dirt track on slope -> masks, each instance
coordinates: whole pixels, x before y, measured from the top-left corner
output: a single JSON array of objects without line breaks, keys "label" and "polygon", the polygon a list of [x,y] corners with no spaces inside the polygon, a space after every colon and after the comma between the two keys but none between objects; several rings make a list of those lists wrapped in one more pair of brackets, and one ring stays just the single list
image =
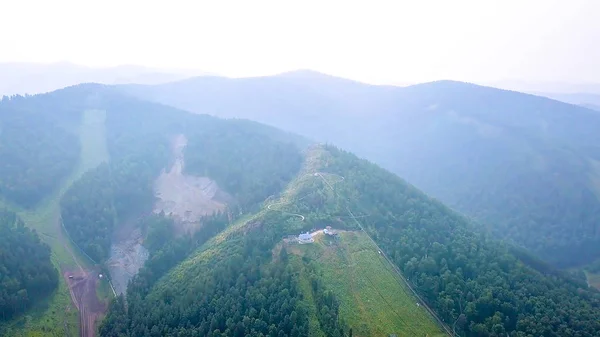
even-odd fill
[{"label": "dirt track on slope", "polygon": [[95,337],[95,324],[99,317],[103,314],[106,309],[106,305],[98,300],[96,293],[96,286],[98,274],[96,269],[88,272],[80,270],[80,271],[71,272],[67,271],[63,275],[68,285],[71,298],[79,312],[80,322],[80,336],[85,337]]},{"label": "dirt track on slope", "polygon": [[[59,231],[60,235],[59,239],[63,242],[65,248],[72,257],[77,267],[73,270],[66,270],[62,273],[69,289],[72,302],[79,312],[80,328],[80,337],[94,337],[96,332],[95,327],[95,323],[107,309],[106,305],[99,300],[96,294],[96,284],[98,280],[99,271],[95,268],[90,270],[85,270],[69,246],[61,228]],[[57,220],[58,225],[61,226],[62,221],[59,217]]]}]

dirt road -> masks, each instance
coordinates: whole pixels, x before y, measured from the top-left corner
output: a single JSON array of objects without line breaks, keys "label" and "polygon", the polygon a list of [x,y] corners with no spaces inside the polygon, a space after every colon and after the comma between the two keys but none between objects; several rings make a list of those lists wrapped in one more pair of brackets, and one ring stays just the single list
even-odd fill
[{"label": "dirt road", "polygon": [[80,336],[85,337],[91,337],[95,336],[95,324],[97,319],[103,314],[106,309],[106,305],[98,300],[96,293],[96,285],[98,278],[97,270],[93,270],[88,272],[80,270],[73,272],[66,272],[63,274],[68,285],[72,301],[80,313]]},{"label": "dirt road", "polygon": [[[99,271],[94,268],[87,270],[81,265],[77,257],[70,248],[69,241],[65,236],[61,228],[59,237],[65,248],[72,257],[77,267],[72,270],[66,269],[63,274],[70,292],[71,300],[79,312],[80,326],[80,337],[95,337],[95,326],[96,320],[106,311],[106,305],[98,300],[96,293],[96,284],[98,280]],[[62,221],[59,216],[57,220],[58,226],[62,227]]]}]

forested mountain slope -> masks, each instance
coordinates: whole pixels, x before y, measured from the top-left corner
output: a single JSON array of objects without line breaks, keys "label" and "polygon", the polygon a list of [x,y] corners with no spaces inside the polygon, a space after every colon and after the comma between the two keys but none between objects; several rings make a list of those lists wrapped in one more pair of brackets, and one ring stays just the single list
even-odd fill
[{"label": "forested mountain slope", "polygon": [[50,248],[42,242],[35,232],[25,227],[22,221],[12,212],[0,210],[0,323],[11,318],[15,315],[21,313],[50,294],[58,285],[58,274],[50,261]]},{"label": "forested mountain slope", "polygon": [[[244,217],[230,225],[218,216],[211,219],[208,232],[199,232],[193,243],[172,241],[154,253],[155,258],[129,287],[126,307],[122,298],[114,303],[100,330],[102,336],[161,336],[228,335],[301,336],[312,335],[343,336],[365,320],[353,320],[346,310],[340,310],[340,289],[332,290],[333,283],[323,274],[322,267],[327,260],[327,254],[316,260],[307,255],[298,259],[298,245],[282,243],[282,237],[331,224],[341,230],[360,232],[362,226],[399,268],[444,322],[462,336],[519,336],[536,335],[559,336],[593,336],[600,328],[600,294],[575,280],[556,274],[546,274],[526,265],[503,245],[473,233],[467,220],[419,191],[396,176],[337,148],[320,146],[310,149],[306,155],[304,168],[277,199],[266,201],[261,211]],[[427,324],[405,319],[401,321],[399,331],[388,331],[403,336],[435,334],[435,329],[427,331]],[[177,247],[182,247],[180,257],[191,248],[195,252],[166,274],[164,265],[172,263],[172,259],[159,261],[159,256],[172,255]],[[341,242],[350,238],[342,235]],[[381,288],[383,298],[387,289]],[[310,286],[303,286],[308,278]]]},{"label": "forested mountain slope", "polygon": [[74,130],[61,118],[63,114],[69,115],[69,107],[57,111],[53,106],[49,106],[40,101],[20,96],[15,96],[11,98],[5,97],[0,102],[0,159],[0,198],[24,207],[32,207],[57,187],[61,180],[69,174],[76,164],[79,156],[79,144]]},{"label": "forested mountain slope", "polygon": [[600,203],[597,199],[600,195],[600,133],[600,116],[594,111],[541,97],[463,83],[444,81],[406,87],[373,86],[309,72],[298,72],[269,77],[238,79],[205,77],[155,86],[126,86],[120,88],[130,94],[197,112],[226,117],[248,118],[307,136],[317,141],[333,143],[367,158],[396,173],[430,194],[458,210],[477,219],[498,236],[511,240],[535,252],[545,259],[559,266],[579,265],[600,257]]},{"label": "forested mountain slope", "polygon": [[[154,184],[161,171],[173,163],[169,144],[175,135],[186,134],[192,151],[185,156],[189,162],[184,169],[192,174],[207,175],[218,182],[230,197],[227,212],[219,216],[232,219],[257,207],[257,202],[280,191],[296,172],[301,162],[300,149],[309,143],[304,139],[255,122],[240,120],[225,121],[211,116],[201,116],[162,105],[125,96],[104,85],[87,84],[70,87],[51,93],[33,96],[5,98],[1,104],[2,122],[0,151],[3,157],[0,179],[2,198],[0,204],[5,203],[20,212],[27,212],[28,218],[44,229],[45,239],[53,245],[55,262],[65,276],[51,306],[60,303],[60,307],[40,308],[35,314],[35,330],[53,334],[57,331],[71,330],[70,322],[62,321],[55,327],[55,317],[66,317],[63,311],[72,314],[75,308],[69,305],[69,287],[81,284],[79,277],[94,278],[101,269],[105,270],[116,232],[126,225],[141,228],[150,250],[174,235],[172,231],[166,233],[155,227],[162,221],[173,221],[168,216],[155,221],[150,214],[156,198]],[[21,313],[45,291],[43,282],[36,279],[29,263],[22,263],[27,269],[18,275],[39,285],[39,290],[30,290],[28,298],[20,279],[12,274],[13,255],[7,254],[9,263],[3,305],[10,305],[13,311]],[[85,155],[98,156],[93,165],[82,164],[81,152],[98,151]],[[83,266],[77,266],[76,282],[66,278],[78,262],[75,256],[81,257]],[[30,333],[15,320],[9,328],[12,333]],[[10,236],[0,237],[0,245],[14,243]],[[28,252],[42,262],[44,257],[31,248]],[[3,317],[10,318],[12,311],[3,309]],[[93,131],[81,125],[93,121]],[[15,304],[14,291],[18,291],[19,305]],[[45,200],[39,208],[40,201],[51,194],[53,200]],[[83,146],[84,138],[88,139],[92,146]],[[43,265],[36,271],[43,275]],[[16,257],[22,252],[13,248]],[[53,326],[43,327],[41,321]],[[17,186],[20,190],[4,189]],[[88,138],[88,133],[98,134]],[[67,242],[73,240],[73,247]]]},{"label": "forested mountain slope", "polygon": [[233,196],[232,211],[245,212],[252,208],[257,202],[278,191],[287,183],[300,163],[300,148],[307,142],[296,135],[287,139],[284,132],[249,121],[226,121],[214,117],[197,115],[154,103],[146,102],[118,94],[107,88],[101,88],[94,106],[106,112],[107,145],[111,161],[88,172],[70,188],[61,202],[62,220],[76,243],[97,262],[105,261],[108,257],[112,235],[118,224],[150,212],[155,201],[154,182],[162,170],[166,169],[172,159],[169,149],[171,139],[178,134],[185,134],[189,141],[186,151],[187,164],[185,168],[186,172],[214,179],[225,191]]},{"label": "forested mountain slope", "polygon": [[[439,335],[442,329],[424,309],[426,303],[444,323],[444,329],[455,329],[462,335],[535,335],[590,336],[599,330],[599,295],[585,285],[551,269],[532,268],[526,255],[513,256],[510,249],[473,232],[469,222],[389,172],[332,146],[317,146],[301,152],[306,141],[256,123],[240,120],[223,120],[125,96],[108,86],[82,85],[27,99],[28,104],[53,107],[52,120],[58,129],[70,131],[85,112],[87,117],[102,113],[108,161],[89,170],[65,192],[60,203],[60,213],[67,235],[102,268],[106,267],[114,232],[127,224],[144,230],[141,239],[150,256],[127,290],[127,305],[122,297],[113,302],[100,330],[101,335],[159,336],[228,335],[349,336],[351,331],[364,336],[386,332],[402,335]],[[175,219],[163,213],[152,214],[156,195],[153,187],[157,177],[173,161],[170,142],[175,135],[185,135],[189,142],[185,149],[186,174],[211,178],[230,196],[224,209],[198,219],[202,226],[194,233],[175,234]],[[283,243],[282,238],[329,225],[343,231],[339,243],[332,242],[321,258]],[[353,284],[336,284],[325,268],[337,262],[330,254],[354,261],[347,273],[376,273],[377,283],[358,276]],[[395,299],[389,310],[375,310],[363,319],[352,306],[371,306],[364,296],[377,293],[383,299]],[[381,259],[384,254],[407,277],[425,302],[420,307],[391,264]],[[348,94],[358,88],[354,82],[343,82]],[[582,145],[573,141],[572,148]]]}]

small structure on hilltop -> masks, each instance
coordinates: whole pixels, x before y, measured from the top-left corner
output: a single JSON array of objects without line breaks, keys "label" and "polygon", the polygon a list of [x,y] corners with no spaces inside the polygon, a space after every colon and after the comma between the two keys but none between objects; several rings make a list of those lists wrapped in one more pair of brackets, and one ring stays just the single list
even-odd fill
[{"label": "small structure on hilltop", "polygon": [[314,240],[310,233],[308,231],[307,233],[301,234],[298,237],[298,241],[300,244],[313,243],[314,241]]}]

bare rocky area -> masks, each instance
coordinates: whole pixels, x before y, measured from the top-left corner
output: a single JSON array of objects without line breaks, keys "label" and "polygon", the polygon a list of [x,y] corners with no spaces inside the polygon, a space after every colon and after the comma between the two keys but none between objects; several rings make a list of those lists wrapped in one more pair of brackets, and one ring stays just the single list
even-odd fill
[{"label": "bare rocky area", "polygon": [[[223,200],[227,200],[228,196],[222,191],[214,181],[206,177],[200,177],[182,174],[185,165],[183,151],[188,142],[184,135],[176,135],[172,143],[172,151],[174,159],[173,165],[168,170],[164,170],[156,180],[154,185],[156,201],[152,212],[163,213],[174,218],[176,226],[177,234],[193,233],[200,228],[199,218],[225,208],[226,204]],[[149,254],[147,250],[143,245],[143,234],[137,224],[139,219],[132,219],[122,224],[114,236],[108,266],[114,288],[117,293],[125,293],[128,283],[143,265],[148,258]]]},{"label": "bare rocky area", "polygon": [[111,247],[110,258],[108,262],[108,266],[114,288],[117,293],[125,293],[129,281],[139,270],[148,258],[149,254],[146,248],[142,244],[142,234],[140,228],[134,228],[123,232],[121,240],[115,240]]},{"label": "bare rocky area", "polygon": [[175,158],[173,165],[168,172],[164,170],[155,182],[155,193],[157,200],[155,204],[154,211],[156,214],[162,212],[174,218],[179,234],[186,233],[191,233],[197,230],[200,224],[197,220],[202,216],[207,215],[225,208],[225,203],[218,199],[224,194],[219,188],[216,182],[206,177],[200,177],[182,174],[185,164],[183,151],[187,143],[187,138],[181,134],[174,137],[172,150]]}]

